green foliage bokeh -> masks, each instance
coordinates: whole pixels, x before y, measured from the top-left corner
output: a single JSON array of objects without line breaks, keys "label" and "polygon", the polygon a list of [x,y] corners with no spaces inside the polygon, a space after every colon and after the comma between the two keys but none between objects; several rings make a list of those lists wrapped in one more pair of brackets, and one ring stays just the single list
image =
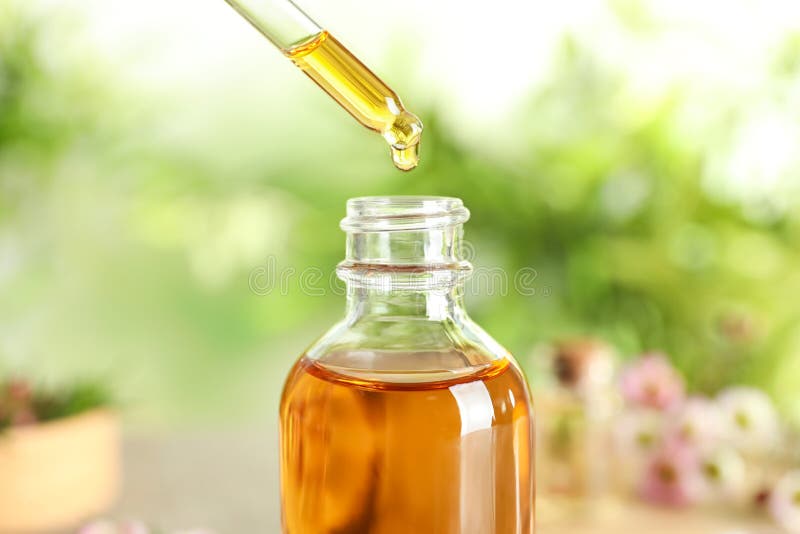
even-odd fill
[{"label": "green foliage bokeh", "polygon": [[[767,388],[790,414],[796,412],[800,388],[800,218],[797,187],[736,198],[722,191],[727,166],[718,164],[738,129],[766,102],[798,120],[796,90],[800,84],[800,36],[789,33],[764,61],[765,82],[754,91],[695,98],[692,86],[677,86],[658,99],[640,99],[624,66],[610,64],[579,36],[564,37],[548,74],[501,131],[484,134],[514,140],[502,149],[461,137],[458,122],[433,103],[415,111],[426,120],[422,167],[402,175],[390,167],[379,140],[357,128],[321,95],[309,105],[326,126],[313,131],[319,148],[297,149],[301,136],[266,123],[247,137],[269,139],[270,160],[257,156],[231,163],[219,147],[198,146],[191,150],[158,141],[158,104],[114,84],[114,69],[81,52],[56,54],[44,32],[72,30],[64,19],[39,20],[27,14],[22,3],[6,2],[0,8],[0,271],[0,361],[7,371],[57,381],[105,375],[137,403],[164,397],[196,405],[226,397],[269,357],[275,385],[298,351],[341,313],[342,297],[331,291],[314,297],[290,282],[285,290],[257,296],[249,283],[253,270],[274,257],[279,267],[318,267],[328,276],[342,256],[343,237],[337,226],[347,198],[369,194],[441,194],[461,197],[473,213],[465,234],[477,252],[476,264],[502,267],[509,274],[531,266],[536,272],[536,294],[475,295],[469,303],[473,316],[527,364],[533,347],[556,339],[591,335],[609,340],[626,357],[648,350],[665,351],[687,375],[693,390],[712,392],[732,383],[749,383]],[[611,10],[631,39],[645,40],[663,30],[636,1],[612,4]],[[794,166],[785,182],[800,178],[800,168]]]}]

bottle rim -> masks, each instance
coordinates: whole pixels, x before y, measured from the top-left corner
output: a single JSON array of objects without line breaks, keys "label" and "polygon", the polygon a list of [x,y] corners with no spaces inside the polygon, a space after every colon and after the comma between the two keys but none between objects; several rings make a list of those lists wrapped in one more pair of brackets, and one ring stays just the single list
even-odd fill
[{"label": "bottle rim", "polygon": [[432,196],[370,196],[353,198],[347,201],[347,216],[341,221],[340,226],[344,231],[357,233],[426,230],[463,224],[469,219],[470,213],[461,200],[454,197]]}]

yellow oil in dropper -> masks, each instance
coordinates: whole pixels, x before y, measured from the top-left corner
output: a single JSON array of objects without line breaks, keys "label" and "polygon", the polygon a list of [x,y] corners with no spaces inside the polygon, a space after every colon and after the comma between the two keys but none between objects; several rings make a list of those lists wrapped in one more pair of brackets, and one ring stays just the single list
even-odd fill
[{"label": "yellow oil in dropper", "polygon": [[417,167],[419,160],[419,146],[423,125],[417,116],[405,110],[397,94],[326,30],[309,40],[284,50],[284,54],[363,125],[381,134],[390,146],[393,163],[399,169],[407,171]]},{"label": "yellow oil in dropper", "polygon": [[225,0],[237,11],[299,67],[358,121],[366,127],[381,134],[390,147],[393,161],[396,167],[405,171],[415,168],[419,161],[419,146],[423,125],[417,116],[405,110],[397,94],[336,39],[314,21],[291,0]]}]

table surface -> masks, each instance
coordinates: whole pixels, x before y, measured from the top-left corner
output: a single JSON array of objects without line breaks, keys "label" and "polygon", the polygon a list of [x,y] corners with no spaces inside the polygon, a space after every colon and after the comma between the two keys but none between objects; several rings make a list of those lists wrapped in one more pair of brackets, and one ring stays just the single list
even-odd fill
[{"label": "table surface", "polygon": [[[167,529],[209,528],[218,534],[279,534],[278,471],[275,434],[267,431],[218,431],[176,436],[129,437],[125,444],[125,485],[115,516],[146,519]],[[601,505],[567,504],[540,499],[538,506],[538,534],[596,534],[605,532],[619,534],[780,534],[765,518],[720,511],[674,511],[662,510],[635,503],[608,501]]]}]

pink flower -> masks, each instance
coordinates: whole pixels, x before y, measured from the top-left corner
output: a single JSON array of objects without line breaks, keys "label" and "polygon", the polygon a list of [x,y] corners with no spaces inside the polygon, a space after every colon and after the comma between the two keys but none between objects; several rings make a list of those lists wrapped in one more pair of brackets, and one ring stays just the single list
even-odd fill
[{"label": "pink flower", "polygon": [[699,462],[697,456],[692,448],[675,441],[665,445],[650,461],[645,471],[643,480],[640,487],[640,494],[643,499],[651,503],[677,507],[684,506],[694,501],[698,495],[699,475]]},{"label": "pink flower", "polygon": [[132,521],[121,523],[116,523],[109,521],[95,521],[83,527],[77,534],[151,534],[151,530],[142,523],[137,521]]},{"label": "pink flower", "polygon": [[0,418],[7,419],[11,425],[20,426],[33,424],[37,422],[37,418],[33,408],[33,394],[30,385],[26,382],[19,380],[12,380],[6,384],[4,391],[0,391]]},{"label": "pink flower", "polygon": [[785,475],[778,483],[773,490],[769,499],[769,505],[770,511],[773,517],[787,532],[794,533],[800,533],[800,470],[795,470]]},{"label": "pink flower", "polygon": [[[98,520],[86,525],[79,530],[77,534],[153,534],[156,532],[148,527],[143,523],[139,521],[130,521],[118,522],[103,520]],[[213,534],[212,532],[204,529],[193,529],[195,530],[182,531],[175,534]]]},{"label": "pink flower", "polygon": [[685,387],[683,379],[662,354],[656,353],[651,353],[645,355],[624,370],[621,382],[623,396],[627,402],[633,405],[649,407],[660,410],[664,410],[674,407],[684,399]]}]

